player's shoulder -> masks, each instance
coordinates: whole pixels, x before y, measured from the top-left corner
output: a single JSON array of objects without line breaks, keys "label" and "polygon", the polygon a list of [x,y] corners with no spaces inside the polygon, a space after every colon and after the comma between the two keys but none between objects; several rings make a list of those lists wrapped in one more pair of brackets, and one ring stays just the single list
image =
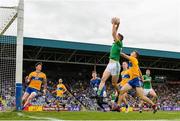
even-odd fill
[{"label": "player's shoulder", "polygon": [[143,75],[141,76],[146,77],[146,75]]},{"label": "player's shoulder", "polygon": [[125,70],[122,70],[121,75],[125,73]]},{"label": "player's shoulder", "polygon": [[31,73],[30,71],[30,75],[32,75],[36,74],[36,71],[32,71]]},{"label": "player's shoulder", "polygon": [[131,58],[129,58],[132,63],[137,63],[138,65],[138,59],[132,56],[129,57]]},{"label": "player's shoulder", "polygon": [[43,72],[40,73],[44,76],[45,76],[47,75]]},{"label": "player's shoulder", "polygon": [[122,41],[120,40],[115,40],[115,44],[120,45],[118,46],[122,46]]}]

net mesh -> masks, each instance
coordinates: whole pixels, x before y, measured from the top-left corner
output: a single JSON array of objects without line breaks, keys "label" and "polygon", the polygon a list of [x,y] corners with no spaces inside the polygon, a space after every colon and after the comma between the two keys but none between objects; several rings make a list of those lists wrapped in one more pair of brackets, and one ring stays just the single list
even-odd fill
[{"label": "net mesh", "polygon": [[15,20],[17,16],[17,11],[15,8],[9,7],[0,7],[0,111],[14,110],[13,109],[15,108],[15,89],[16,65],[16,38],[17,28],[17,24]]}]

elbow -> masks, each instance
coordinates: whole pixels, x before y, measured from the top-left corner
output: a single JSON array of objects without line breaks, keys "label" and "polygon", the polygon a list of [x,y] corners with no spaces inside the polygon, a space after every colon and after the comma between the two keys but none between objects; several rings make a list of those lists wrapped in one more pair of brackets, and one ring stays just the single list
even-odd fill
[{"label": "elbow", "polygon": [[116,32],[112,32],[113,39],[114,38],[116,38]]}]

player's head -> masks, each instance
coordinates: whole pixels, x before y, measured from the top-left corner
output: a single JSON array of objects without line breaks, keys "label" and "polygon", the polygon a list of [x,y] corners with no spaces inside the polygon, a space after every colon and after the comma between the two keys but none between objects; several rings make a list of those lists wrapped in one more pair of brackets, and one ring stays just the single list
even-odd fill
[{"label": "player's head", "polygon": [[117,36],[118,40],[121,40],[121,42],[124,38],[122,34],[118,33]]},{"label": "player's head", "polygon": [[97,75],[96,71],[92,71],[92,77],[95,78],[97,77]]},{"label": "player's head", "polygon": [[122,61],[122,66],[123,70],[129,69],[128,68],[128,64],[125,60],[123,63]]},{"label": "player's head", "polygon": [[64,81],[60,78],[59,81],[60,84]]},{"label": "player's head", "polygon": [[150,69],[146,69],[146,75],[150,75]]},{"label": "player's head", "polygon": [[138,59],[139,58],[139,54],[138,51],[134,50],[135,51],[132,51],[130,55],[133,57],[137,58]]},{"label": "player's head", "polygon": [[42,69],[42,62],[39,62],[35,64],[35,67],[37,71],[41,71]]}]

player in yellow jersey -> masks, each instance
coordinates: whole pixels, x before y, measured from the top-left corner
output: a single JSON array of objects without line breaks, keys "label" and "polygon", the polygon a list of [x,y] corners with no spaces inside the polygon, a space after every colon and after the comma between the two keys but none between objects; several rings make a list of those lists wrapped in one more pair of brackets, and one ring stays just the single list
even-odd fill
[{"label": "player in yellow jersey", "polygon": [[58,112],[59,110],[59,105],[62,101],[64,96],[64,94],[67,90],[64,84],[63,85],[63,80],[61,79],[57,80],[59,81],[58,86],[57,84],[56,90],[51,93],[55,93],[56,91],[56,101],[55,102],[58,108]]},{"label": "player in yellow jersey", "polygon": [[39,90],[40,92],[42,84],[44,84],[44,94],[46,94],[47,86],[47,81],[46,76],[42,71],[41,73],[42,67],[42,63],[40,62],[36,63],[35,66],[36,70],[30,73],[28,77],[26,78],[26,82],[30,83],[29,84],[25,91],[25,92],[22,98],[23,106],[23,108],[27,106],[28,103],[29,105],[29,103],[37,94]]},{"label": "player in yellow jersey", "polygon": [[[122,64],[123,71],[121,73],[121,77],[122,79],[120,83],[118,84],[121,89],[125,84],[127,84],[130,79],[130,75],[131,75],[129,70],[128,67],[128,63],[124,61]],[[123,100],[124,104],[125,102],[126,112],[128,112],[128,106],[129,108],[128,103],[126,99],[127,93],[125,93],[121,96],[119,96],[118,103],[119,107],[121,104]]]},{"label": "player in yellow jersey", "polygon": [[131,76],[131,80],[121,88],[120,95],[121,96],[129,90],[133,88],[137,89],[136,90],[137,95],[141,98],[139,99],[141,99],[150,104],[151,104],[154,114],[157,110],[157,107],[148,97],[144,95],[144,92],[142,87],[142,83],[140,77],[141,79],[141,75],[138,62],[138,59],[137,59],[139,55],[137,51],[133,51],[130,55],[131,56],[126,55],[125,53],[121,53],[121,56],[129,60],[130,61],[129,64],[129,68]]}]

